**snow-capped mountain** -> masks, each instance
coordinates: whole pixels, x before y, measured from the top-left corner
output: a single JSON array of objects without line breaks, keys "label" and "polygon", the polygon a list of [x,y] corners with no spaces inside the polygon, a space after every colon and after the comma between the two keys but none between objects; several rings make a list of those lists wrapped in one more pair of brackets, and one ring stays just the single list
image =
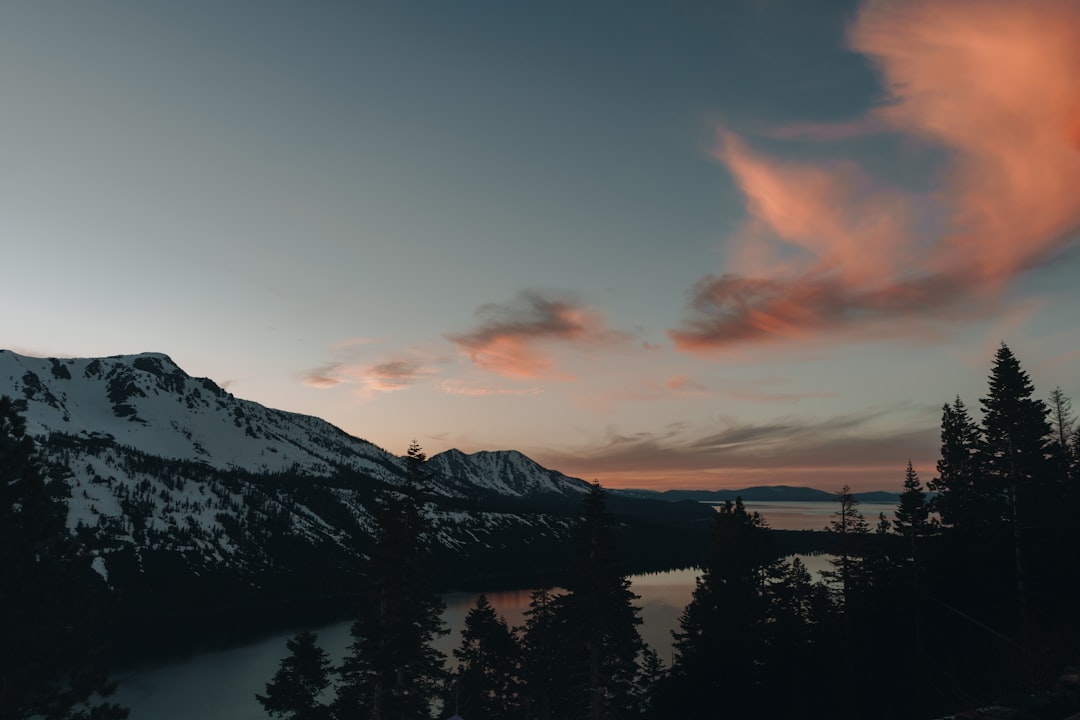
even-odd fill
[{"label": "snow-capped mountain", "polygon": [[162,458],[198,462],[220,470],[243,469],[252,472],[276,472],[297,470],[316,475],[328,475],[334,466],[345,465],[388,481],[401,474],[400,460],[370,443],[351,436],[318,418],[266,408],[254,402],[236,398],[206,378],[191,378],[166,355],[155,353],[99,358],[31,358],[0,349],[0,391],[11,395],[23,403],[29,433],[38,437],[58,432],[76,436],[106,438]]},{"label": "snow-capped mountain", "polygon": [[[122,567],[127,577],[147,571],[146,555],[170,555],[171,564],[195,575],[225,571],[257,581],[269,573],[353,567],[370,540],[373,504],[382,488],[403,483],[405,467],[403,460],[318,418],[276,410],[233,396],[208,379],[190,377],[166,355],[154,353],[96,358],[35,358],[0,349],[0,395],[12,396],[53,475],[62,478],[69,488],[69,527],[95,550],[95,570],[112,581]],[[586,483],[543,468],[516,451],[464,454],[455,450],[434,456],[429,462],[431,500],[427,512],[437,547],[464,563],[471,554],[489,554],[524,544],[552,543],[566,536]],[[542,513],[529,508],[529,500],[540,497],[566,501],[565,512],[552,514],[550,500]],[[500,498],[499,511],[484,509],[483,498]],[[506,502],[518,503],[507,513]]]},{"label": "snow-capped mountain", "polygon": [[552,494],[578,498],[589,489],[589,484],[582,480],[568,477],[556,471],[544,468],[518,451],[483,451],[467,454],[455,448],[431,457],[428,462],[429,468],[447,481],[453,491],[465,493],[483,491],[511,497],[526,497],[543,494]]}]

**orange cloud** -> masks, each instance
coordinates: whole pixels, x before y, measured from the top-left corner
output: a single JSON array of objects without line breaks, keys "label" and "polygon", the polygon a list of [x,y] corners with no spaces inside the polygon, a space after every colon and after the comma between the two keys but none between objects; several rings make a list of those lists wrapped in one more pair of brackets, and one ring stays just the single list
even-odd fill
[{"label": "orange cloud", "polygon": [[[736,136],[721,130],[719,154],[746,198],[751,222],[735,241],[733,273],[701,279],[692,292],[691,315],[682,327],[669,333],[679,350],[708,351],[743,342],[815,337],[827,332],[885,335],[926,333],[926,323],[992,312],[999,293],[1015,276],[1050,259],[1073,242],[1080,220],[1080,4],[1058,0],[958,0],[948,3],[900,0],[865,4],[850,31],[851,46],[876,61],[889,97],[866,121],[837,126],[835,136],[881,125],[938,146],[949,161],[938,192],[918,196],[876,182],[851,163],[815,164],[782,162],[755,154]],[[926,217],[944,217],[941,229],[915,228]],[[828,136],[819,126],[811,135]]]},{"label": "orange cloud", "polygon": [[551,344],[576,345],[602,345],[623,342],[629,336],[608,329],[601,314],[583,307],[576,299],[568,297],[547,297],[537,291],[522,292],[510,303],[503,305],[489,304],[481,306],[476,313],[480,322],[477,328],[467,333],[446,337],[466,353],[477,367],[508,377],[533,378],[553,375],[565,379],[571,378],[555,371],[555,361],[550,352]]},{"label": "orange cloud", "polygon": [[1003,279],[1048,257],[1080,223],[1080,147],[1075,140],[1080,121],[1080,5],[1071,0],[965,0],[949,2],[870,3],[863,8],[851,33],[851,46],[877,61],[892,101],[876,113],[893,127],[943,145],[955,157],[947,180],[955,227],[935,261],[938,268],[949,269],[960,263],[969,265],[986,280]]}]

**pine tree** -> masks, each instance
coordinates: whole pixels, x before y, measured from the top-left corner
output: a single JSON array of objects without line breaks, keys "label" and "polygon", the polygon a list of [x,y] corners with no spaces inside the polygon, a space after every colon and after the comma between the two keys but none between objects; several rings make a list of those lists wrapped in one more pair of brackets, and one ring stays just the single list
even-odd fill
[{"label": "pine tree", "polygon": [[115,719],[126,718],[129,711],[111,703],[98,702],[114,692],[100,661],[103,651],[99,629],[106,591],[101,578],[91,568],[91,558],[77,547],[66,526],[66,509],[61,500],[68,490],[61,482],[48,480],[33,443],[11,397],[0,397],[0,621],[0,718],[19,720],[30,717]]},{"label": "pine tree", "polygon": [[1029,648],[1034,633],[1035,609],[1032,594],[1032,563],[1040,550],[1049,551],[1043,522],[1046,518],[1048,493],[1044,492],[1050,474],[1047,460],[1048,440],[1052,431],[1047,418],[1049,410],[1041,400],[1033,399],[1034,388],[1028,376],[1008,347],[1003,342],[997,352],[989,379],[989,393],[982,401],[984,412],[984,442],[983,462],[989,475],[1008,500],[1014,544],[1017,594],[1022,633]]},{"label": "pine tree", "polygon": [[571,685],[566,661],[569,651],[570,634],[564,626],[563,597],[553,596],[546,588],[533,591],[528,609],[524,613],[526,620],[522,636],[522,674],[525,686],[524,692],[525,716],[539,720],[552,720],[569,716],[568,691]]},{"label": "pine tree", "polygon": [[870,527],[858,509],[859,502],[846,484],[835,496],[841,507],[834,513],[827,530],[836,538],[836,556],[829,562],[834,569],[824,574],[826,578],[834,581],[838,584],[840,605],[846,608],[867,582],[863,553],[866,548]]},{"label": "pine tree", "polygon": [[[673,633],[675,657],[670,680],[663,691],[667,715],[697,718],[713,717],[717,697],[725,695],[729,712],[737,717],[749,712],[757,701],[755,697],[761,686],[761,672],[766,640],[765,626],[768,620],[768,607],[764,592],[767,577],[771,574],[773,554],[767,525],[758,513],[748,513],[740,498],[719,508],[714,523],[710,548],[691,601],[681,616],[679,630]],[[738,687],[740,691],[733,695],[724,691]]]},{"label": "pine tree", "polygon": [[1070,440],[1075,422],[1072,410],[1072,403],[1070,398],[1066,396],[1060,387],[1056,387],[1051,393],[1049,402],[1050,420],[1052,424],[1052,442],[1055,447],[1055,453],[1059,453],[1064,458],[1067,466],[1071,450]]},{"label": "pine tree", "polygon": [[268,714],[288,720],[329,720],[331,716],[330,708],[319,700],[330,684],[331,663],[325,651],[317,645],[317,636],[309,631],[304,631],[287,641],[286,645],[291,654],[283,660],[273,679],[266,687],[266,695],[256,694],[256,698]]},{"label": "pine tree", "polygon": [[430,558],[425,539],[426,523],[422,513],[422,491],[426,486],[425,456],[415,441],[410,445],[406,459],[407,477],[403,487],[385,491],[377,508],[375,540],[366,564],[358,614],[351,631],[353,640],[339,672],[342,679],[334,705],[335,713],[342,718],[368,720],[414,720],[428,716],[445,674],[443,667],[444,656],[431,645],[435,638],[446,633],[441,618],[444,605],[432,588]]},{"label": "pine tree", "polygon": [[630,589],[630,583],[622,568],[615,548],[613,535],[614,519],[607,510],[604,490],[595,482],[583,502],[582,516],[574,532],[575,556],[572,572],[567,585],[568,594],[558,608],[563,612],[571,646],[567,661],[577,674],[570,681],[582,690],[572,716],[597,720],[605,716],[626,717],[632,710],[633,687],[638,671],[638,658],[645,647],[636,628],[642,622],[633,603],[638,597]]},{"label": "pine tree", "polygon": [[864,623],[871,580],[867,567],[866,553],[870,534],[869,526],[858,508],[858,501],[846,484],[835,496],[840,505],[826,530],[834,536],[835,546],[834,557],[829,561],[833,569],[822,574],[835,588],[836,603],[840,611],[843,630],[843,649],[842,656],[845,664],[843,673],[847,686],[840,696],[842,703],[837,712],[842,716],[851,717],[858,702],[860,687],[857,671],[860,667],[859,648],[856,640],[859,629]]},{"label": "pine tree", "polygon": [[777,566],[774,581],[768,585],[769,620],[766,626],[767,647],[764,665],[765,681],[761,696],[763,706],[760,717],[811,718],[832,716],[834,707],[833,699],[817,690],[836,680],[832,668],[837,652],[843,649],[835,645],[830,623],[835,611],[828,589],[822,584],[815,582],[803,561],[796,557]]},{"label": "pine tree", "polygon": [[926,533],[929,527],[929,518],[930,510],[920,480],[909,459],[907,466],[903,488],[893,523],[897,532],[905,536],[913,546],[916,538],[921,537]]},{"label": "pine tree", "polygon": [[519,705],[519,680],[520,648],[504,619],[498,616],[485,595],[481,594],[466,616],[461,643],[452,653],[459,663],[443,707],[449,707],[470,720],[500,720],[511,717]]},{"label": "pine tree", "polygon": [[1008,511],[1003,494],[993,485],[982,464],[983,454],[982,432],[968,412],[965,404],[957,397],[953,405],[944,405],[941,426],[941,455],[937,465],[938,477],[929,483],[929,489],[938,493],[931,508],[939,514],[942,523],[972,536],[984,538],[1006,519]]}]

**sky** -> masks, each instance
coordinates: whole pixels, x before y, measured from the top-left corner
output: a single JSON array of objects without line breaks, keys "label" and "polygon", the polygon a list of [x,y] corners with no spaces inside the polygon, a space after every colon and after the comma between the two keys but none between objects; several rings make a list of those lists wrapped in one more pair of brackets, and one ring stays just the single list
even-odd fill
[{"label": "sky", "polygon": [[3,270],[0,346],[34,356],[94,356],[163,351],[192,376],[212,378],[238,397],[319,417],[400,455],[414,438],[428,452],[518,449],[546,466],[611,487],[724,488],[779,484],[899,490],[909,458],[925,481],[934,477],[942,405],[958,395],[977,412],[996,348],[1008,342],[1044,399],[1057,386],[1080,402],[1080,0],[825,1],[775,0],[608,2],[376,2],[13,0],[0,4],[0,238]]}]

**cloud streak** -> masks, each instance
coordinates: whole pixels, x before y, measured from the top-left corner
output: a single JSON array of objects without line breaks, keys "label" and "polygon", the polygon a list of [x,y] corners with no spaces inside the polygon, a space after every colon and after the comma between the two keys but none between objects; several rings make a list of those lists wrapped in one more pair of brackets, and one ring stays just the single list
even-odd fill
[{"label": "cloud streak", "polygon": [[737,344],[814,339],[826,334],[866,337],[927,334],[937,322],[987,315],[1011,280],[1069,248],[1080,223],[1080,69],[1080,4],[1062,1],[959,0],[949,3],[898,0],[865,4],[849,32],[850,46],[875,61],[888,97],[863,121],[786,135],[838,139],[882,127],[939,147],[948,161],[935,193],[915,194],[881,184],[850,162],[823,164],[784,162],[755,153],[737,136],[721,130],[718,152],[746,199],[749,223],[735,240],[733,272],[702,278],[692,290],[688,319],[669,334],[679,350],[711,353]]},{"label": "cloud streak", "polygon": [[899,487],[908,458],[918,465],[932,467],[939,441],[937,428],[884,427],[875,431],[872,425],[893,413],[877,411],[812,421],[795,418],[781,418],[769,423],[753,424],[730,422],[717,431],[694,435],[681,426],[659,433],[611,434],[605,442],[589,448],[560,452],[536,452],[541,462],[573,475],[604,480],[618,478],[617,485],[641,487],[736,487],[742,484],[775,482],[778,475],[786,477],[812,469],[807,481],[822,482],[831,487],[855,479],[858,484],[874,483],[878,487],[890,487],[881,481],[887,480]]},{"label": "cloud streak", "polygon": [[413,358],[397,358],[371,364],[362,364],[339,362],[332,362],[311,370],[304,375],[302,382],[309,386],[320,389],[329,389],[343,384],[350,385],[359,385],[362,393],[381,392],[392,392],[405,389],[436,372],[421,361]]},{"label": "cloud streak", "polygon": [[629,336],[608,328],[604,319],[597,311],[587,308],[573,296],[548,294],[535,291],[523,291],[507,304],[485,304],[476,311],[478,325],[470,332],[445,336],[479,368],[510,378],[531,378],[552,377],[572,379],[569,375],[557,370],[553,349],[557,346],[578,348],[608,346],[625,342]]}]

